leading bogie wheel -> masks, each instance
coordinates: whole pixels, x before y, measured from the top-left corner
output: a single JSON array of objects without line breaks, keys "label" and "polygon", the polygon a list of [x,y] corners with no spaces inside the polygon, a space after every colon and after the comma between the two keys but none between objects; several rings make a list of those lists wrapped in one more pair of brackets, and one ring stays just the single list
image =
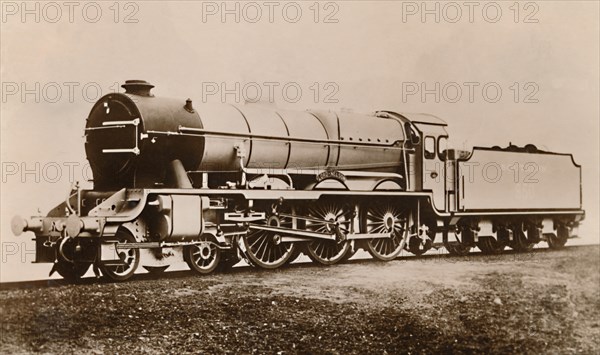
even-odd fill
[{"label": "leading bogie wheel", "polygon": [[102,273],[103,277],[111,281],[125,281],[131,278],[135,273],[139,264],[140,258],[139,249],[131,247],[132,248],[126,248],[128,243],[135,243],[135,239],[129,231],[121,227],[117,232],[113,240],[117,241],[117,246],[116,253],[120,260],[118,263],[108,262],[100,262],[98,266]]},{"label": "leading bogie wheel", "polygon": [[382,203],[370,203],[364,210],[362,220],[362,229],[363,233],[391,233],[391,238],[380,238],[367,240],[366,249],[373,258],[384,261],[394,260],[403,249],[408,227],[408,211],[401,207],[393,205],[390,201]]},{"label": "leading bogie wheel", "polygon": [[307,209],[307,213],[313,220],[306,222],[306,229],[310,231],[323,233],[331,235],[335,234],[339,237],[334,240],[317,240],[307,243],[305,252],[313,262],[325,265],[331,265],[346,260],[347,255],[352,252],[352,247],[350,241],[343,239],[349,232],[352,221],[351,216],[354,211],[350,207],[334,201],[319,201]]},{"label": "leading bogie wheel", "polygon": [[61,239],[60,246],[64,252],[69,255],[64,256],[59,252],[57,252],[57,260],[53,268],[56,272],[68,282],[73,283],[77,282],[87,271],[92,263],[90,262],[84,262],[68,260],[66,258],[73,258],[74,256],[72,252],[75,248],[75,241],[71,238]]},{"label": "leading bogie wheel", "polygon": [[199,274],[208,274],[215,270],[219,264],[221,257],[221,252],[217,244],[209,237],[203,236],[197,244],[185,246],[183,250],[184,259],[191,270]]},{"label": "leading bogie wheel", "polygon": [[59,259],[54,266],[54,270],[69,283],[73,283],[78,282],[80,278],[84,276],[92,263],[86,262],[73,262],[67,261],[59,257]]}]

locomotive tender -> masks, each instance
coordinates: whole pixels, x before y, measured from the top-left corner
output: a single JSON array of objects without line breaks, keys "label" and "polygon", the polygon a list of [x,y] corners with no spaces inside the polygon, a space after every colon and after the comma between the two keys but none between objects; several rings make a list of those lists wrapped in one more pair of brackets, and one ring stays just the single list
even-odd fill
[{"label": "locomotive tender", "polygon": [[16,216],[12,222],[13,233],[35,232],[37,263],[53,263],[52,269],[68,280],[77,280],[93,265],[94,272],[114,281],[129,280],[140,264],[151,272],[162,272],[172,263],[184,260],[192,270],[202,274],[232,266],[242,259],[254,266],[270,269],[287,264],[303,253],[315,262],[328,265],[349,259],[357,249],[366,249],[376,260],[394,260],[404,248],[418,256],[433,247],[445,247],[450,254],[465,255],[475,246],[485,253],[498,253],[508,247],[522,252],[543,240],[552,248],[562,248],[582,219],[581,169],[570,155],[539,151],[535,146],[475,148],[471,152],[447,149],[447,123],[431,115],[380,111],[369,115],[344,112],[314,111],[294,112],[256,105],[194,105],[193,101],[156,97],[150,92],[154,86],[142,80],[128,80],[123,86],[125,93],[106,94],[94,105],[87,120],[85,149],[94,177],[94,189],[74,188],[65,200],[47,214],[26,219]]}]

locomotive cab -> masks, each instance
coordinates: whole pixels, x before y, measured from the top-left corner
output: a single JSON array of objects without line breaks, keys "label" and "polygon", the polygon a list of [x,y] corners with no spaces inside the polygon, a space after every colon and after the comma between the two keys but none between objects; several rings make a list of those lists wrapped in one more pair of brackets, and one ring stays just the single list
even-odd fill
[{"label": "locomotive cab", "polygon": [[415,146],[415,153],[417,161],[421,162],[420,166],[415,166],[416,172],[417,190],[422,191],[431,191],[433,195],[432,205],[439,211],[446,211],[446,199],[448,189],[446,176],[452,174],[447,174],[446,159],[447,144],[448,134],[446,130],[447,124],[442,120],[432,115],[424,114],[402,114],[409,119],[416,128],[421,138]]}]

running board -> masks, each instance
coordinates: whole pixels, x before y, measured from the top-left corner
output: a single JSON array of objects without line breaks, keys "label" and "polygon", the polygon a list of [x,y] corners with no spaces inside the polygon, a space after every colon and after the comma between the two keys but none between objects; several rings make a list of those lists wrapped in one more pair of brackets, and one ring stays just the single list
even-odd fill
[{"label": "running board", "polygon": [[[145,249],[183,247],[185,246],[196,245],[206,242],[202,241],[190,241],[188,242],[146,242],[124,243],[103,243],[101,247],[112,248],[112,250]],[[231,246],[226,246],[220,245],[214,242],[208,242],[214,245],[220,249],[231,249]]]}]

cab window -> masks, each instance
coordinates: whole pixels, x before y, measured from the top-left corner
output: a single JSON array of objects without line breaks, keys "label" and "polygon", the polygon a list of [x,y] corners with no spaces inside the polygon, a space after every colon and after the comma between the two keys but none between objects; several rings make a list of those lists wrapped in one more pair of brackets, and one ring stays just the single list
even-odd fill
[{"label": "cab window", "polygon": [[438,155],[439,159],[443,161],[446,159],[447,149],[448,140],[446,136],[440,136],[438,139]]},{"label": "cab window", "polygon": [[430,136],[426,136],[424,142],[424,157],[427,159],[432,159],[434,158],[436,153],[435,144],[435,138],[434,138]]}]

